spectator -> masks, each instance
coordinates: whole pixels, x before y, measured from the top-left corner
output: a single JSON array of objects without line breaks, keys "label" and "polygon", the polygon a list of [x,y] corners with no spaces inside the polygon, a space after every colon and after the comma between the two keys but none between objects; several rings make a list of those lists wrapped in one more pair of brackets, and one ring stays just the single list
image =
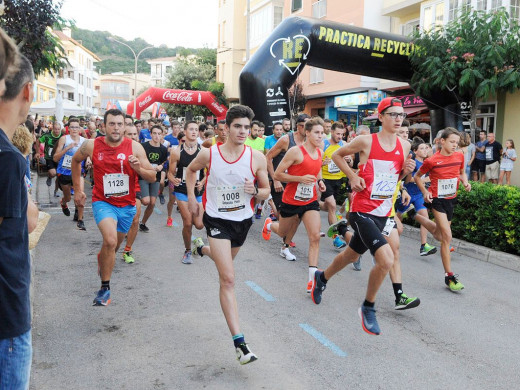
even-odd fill
[{"label": "spectator", "polygon": [[[28,389],[32,356],[30,297],[30,288],[31,270],[28,233],[35,229],[38,218],[38,210],[28,195],[25,178],[26,162],[20,151],[15,148],[11,141],[18,125],[25,121],[34,96],[34,76],[31,64],[27,58],[20,55],[20,63],[17,70],[5,79],[5,90],[0,105],[0,189],[0,269],[0,389]],[[0,43],[4,38],[0,29]]]},{"label": "spectator", "polygon": [[510,185],[511,172],[512,172],[514,160],[515,162],[517,158],[517,155],[515,150],[514,141],[511,139],[507,139],[505,145],[506,149],[502,152],[502,158],[500,166],[500,174],[498,184],[503,185],[503,178],[505,174],[506,180],[506,184]]},{"label": "spectator", "polygon": [[460,132],[460,139],[459,146],[464,155],[465,167],[466,173],[469,180],[470,176],[471,170],[471,166],[475,157],[475,145],[471,141],[471,137],[469,133],[464,132]]},{"label": "spectator", "polygon": [[479,141],[475,144],[476,149],[475,158],[473,162],[472,171],[474,181],[479,181],[479,173],[480,175],[480,181],[485,183],[486,159],[485,146],[487,142],[486,139],[486,132],[483,130],[479,130]]},{"label": "spectator", "polygon": [[486,165],[485,174],[490,183],[497,184],[498,182],[500,167],[500,160],[503,150],[502,146],[499,142],[495,140],[495,133],[488,133],[487,138],[487,142],[485,145],[485,151]]}]

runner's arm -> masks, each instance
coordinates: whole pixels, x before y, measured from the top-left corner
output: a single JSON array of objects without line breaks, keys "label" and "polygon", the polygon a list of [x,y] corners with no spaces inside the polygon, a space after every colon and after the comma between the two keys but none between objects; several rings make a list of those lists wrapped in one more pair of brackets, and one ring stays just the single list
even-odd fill
[{"label": "runner's arm", "polygon": [[287,183],[292,182],[299,182],[303,183],[310,184],[316,181],[316,177],[312,175],[297,176],[286,173],[286,170],[292,165],[300,163],[302,159],[302,154],[299,148],[294,147],[296,148],[292,148],[287,152],[274,173],[274,179],[278,180],[278,181]]},{"label": "runner's arm", "polygon": [[267,170],[269,174],[272,179],[278,181],[274,177],[275,172],[274,167],[272,160],[277,156],[283,151],[288,149],[289,141],[289,137],[281,137],[269,151],[267,152],[266,157]]},{"label": "runner's arm", "polygon": [[186,170],[186,180],[187,194],[189,199],[195,201],[195,187],[197,180],[197,173],[198,171],[207,167],[209,163],[210,155],[210,149],[205,148],[200,150],[200,151],[195,158],[189,165]]},{"label": "runner's arm", "polygon": [[81,164],[87,157],[91,157],[93,152],[94,141],[89,140],[85,140],[80,147],[73,156],[71,164],[72,178],[73,183],[79,187],[74,189],[80,192],[84,192],[84,183],[81,179]]},{"label": "runner's arm", "polygon": [[176,149],[171,151],[169,162],[168,176],[168,180],[176,185],[179,185],[176,183],[177,179],[175,176],[177,167],[177,165],[178,161],[180,157],[178,149]]},{"label": "runner's arm", "polygon": [[[134,169],[140,177],[150,183],[154,183],[156,180],[156,176],[157,172],[152,166],[147,157],[144,149],[142,145],[135,141],[132,141],[132,147],[133,155],[129,157],[129,161],[131,165],[132,169]],[[137,161],[130,162],[130,157],[136,157]]]},{"label": "runner's arm", "polygon": [[[58,163],[63,155],[65,154],[67,150],[65,148],[64,150],[65,137],[61,137],[58,142],[57,147],[56,145],[56,150],[53,157],[54,162]],[[71,144],[71,146],[69,148],[73,147],[73,144]]]},{"label": "runner's arm", "polygon": [[265,156],[260,151],[253,150],[254,165],[256,169],[255,174],[257,181],[256,194],[253,194],[257,200],[265,200],[269,197],[270,193],[270,188],[267,173],[267,165]]},{"label": "runner's arm", "polygon": [[419,189],[423,195],[424,200],[430,202],[431,197],[431,193],[428,192],[422,179],[423,175],[429,172],[425,166],[426,164],[426,160],[421,167],[416,173],[413,177],[416,184]]},{"label": "runner's arm", "polygon": [[336,165],[351,181],[357,177],[357,175],[351,168],[345,159],[348,156],[365,150],[370,146],[371,142],[371,135],[361,135],[356,137],[350,142],[341,147],[333,153],[332,160]]}]

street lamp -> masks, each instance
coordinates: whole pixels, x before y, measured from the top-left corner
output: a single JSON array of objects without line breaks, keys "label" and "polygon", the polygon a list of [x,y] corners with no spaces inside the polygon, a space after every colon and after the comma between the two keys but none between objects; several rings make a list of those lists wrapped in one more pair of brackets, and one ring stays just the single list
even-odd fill
[{"label": "street lamp", "polygon": [[135,61],[134,80],[134,106],[133,113],[134,117],[136,114],[136,110],[137,78],[137,69],[138,59],[142,52],[143,52],[148,49],[155,47],[153,46],[149,46],[145,48],[144,48],[136,55],[135,51],[127,44],[118,40],[113,37],[109,36],[111,37],[106,38],[111,41],[116,42],[125,46],[129,48],[132,52],[134,56]]}]

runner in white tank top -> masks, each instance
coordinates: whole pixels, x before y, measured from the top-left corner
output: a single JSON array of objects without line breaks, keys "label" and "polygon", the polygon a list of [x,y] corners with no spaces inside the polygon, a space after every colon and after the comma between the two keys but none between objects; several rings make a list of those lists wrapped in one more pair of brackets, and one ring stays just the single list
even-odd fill
[{"label": "runner in white tank top", "polygon": [[194,216],[198,215],[199,209],[194,192],[198,170],[208,168],[207,185],[203,200],[205,210],[203,221],[208,234],[209,246],[204,246],[202,240],[197,243],[193,253],[210,256],[214,261],[219,274],[221,306],[234,342],[237,358],[241,364],[246,364],[257,359],[256,355],[251,352],[245,342],[244,336],[240,331],[236,298],[234,288],[234,272],[233,261],[244,241],[251,225],[255,198],[260,201],[268,198],[270,191],[267,175],[266,161],[263,154],[244,145],[249,133],[254,113],[248,106],[236,105],[229,109],[226,115],[226,129],[229,135],[225,145],[214,145],[209,149],[203,148],[189,165],[186,174],[186,182],[188,197],[188,207]]}]

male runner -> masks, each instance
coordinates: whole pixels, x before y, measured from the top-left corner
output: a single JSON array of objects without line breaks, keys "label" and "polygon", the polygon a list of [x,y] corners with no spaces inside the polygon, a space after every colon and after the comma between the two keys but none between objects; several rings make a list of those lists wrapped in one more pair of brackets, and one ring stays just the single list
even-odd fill
[{"label": "male runner", "polygon": [[[138,180],[138,177],[136,177],[136,198],[135,202],[136,208],[136,213],[133,219],[132,224],[126,236],[126,242],[125,246],[123,250],[123,260],[128,264],[133,264],[135,260],[132,249],[133,244],[135,241],[139,228],[139,223],[141,208],[141,192]],[[136,142],[139,142],[139,138],[136,126],[133,124],[128,124],[125,120],[125,125],[124,136]]]},{"label": "male runner", "polygon": [[217,127],[215,128],[215,132],[217,134],[213,137],[204,141],[201,145],[207,148],[211,147],[213,145],[217,144],[221,145],[225,143],[227,138],[226,127],[226,122],[225,120],[221,120],[217,123]]},{"label": "male runner", "polygon": [[[60,203],[63,212],[67,217],[71,215],[67,204],[71,199],[71,189],[73,185],[72,178],[72,157],[86,139],[79,135],[80,129],[80,122],[78,118],[72,118],[69,122],[69,134],[64,136],[59,139],[53,159],[58,164],[57,167],[58,180],[63,192],[63,197]],[[81,205],[75,205],[74,219],[72,220],[77,221],[77,226],[79,230],[86,230],[83,219],[84,213],[84,207]],[[90,158],[87,158],[86,167],[87,170],[91,164]],[[84,179],[82,174],[80,178],[82,183],[80,187],[84,187]]]},{"label": "male runner", "polygon": [[84,206],[86,199],[83,184],[80,179],[81,175],[81,162],[90,157],[93,162],[94,177],[96,184],[93,189],[92,196],[92,206],[94,217],[103,238],[102,248],[98,255],[98,269],[101,280],[101,287],[94,300],[94,306],[107,306],[110,302],[110,280],[115,261],[115,255],[131,225],[136,211],[135,202],[136,174],[151,182],[155,180],[155,170],[148,161],[143,148],[140,144],[124,137],[124,115],[120,110],[112,109],[105,112],[104,121],[107,136],[85,141],[74,155],[72,161],[72,181],[79,184],[75,190],[75,203]]},{"label": "male runner", "polygon": [[284,118],[282,121],[282,123],[284,134],[289,134],[291,131],[291,120],[287,118]]},{"label": "male runner", "polygon": [[143,217],[139,226],[140,231],[148,233],[149,229],[146,225],[146,223],[153,212],[158,194],[159,194],[161,175],[164,165],[167,161],[167,148],[160,144],[161,141],[162,129],[160,125],[153,125],[151,129],[151,140],[142,144],[144,150],[148,159],[156,173],[156,182],[148,183],[146,179],[142,178],[139,179],[139,183],[142,197],[141,201],[143,205],[147,206],[144,212]]},{"label": "male runner", "polygon": [[[191,244],[192,230],[193,224],[199,230],[204,228],[202,221],[203,212],[202,201],[202,194],[205,181],[204,171],[200,170],[197,174],[197,179],[195,193],[200,210],[196,217],[188,210],[188,198],[186,186],[186,173],[188,165],[196,158],[202,147],[197,141],[198,131],[198,124],[194,121],[189,121],[184,125],[185,141],[180,147],[173,150],[170,155],[169,163],[168,180],[174,184],[174,192],[183,222],[183,227],[182,234],[185,247],[185,251],[182,259],[182,263],[187,264],[192,264],[192,253]],[[201,240],[200,238],[196,240],[200,244]]]},{"label": "male runner", "polygon": [[[397,188],[400,179],[413,171],[415,164],[409,155],[410,143],[397,137],[397,133],[405,116],[401,101],[390,97],[382,100],[378,105],[379,119],[382,124],[382,132],[375,134],[357,137],[334,153],[332,159],[335,163],[349,178],[353,192],[350,213],[350,223],[354,230],[354,234],[346,249],[335,257],[332,264],[325,271],[316,271],[312,296],[314,303],[319,304],[328,280],[347,265],[355,261],[368,249],[375,258],[376,263],[370,273],[365,300],[358,311],[362,324],[363,330],[372,335],[379,335],[380,331],[374,307],[376,295],[384,279],[393,266],[395,254],[389,242],[394,242],[394,247],[398,248],[398,233],[392,215]],[[343,158],[350,155],[360,152],[359,171],[356,175]]]},{"label": "male runner", "polygon": [[209,255],[214,261],[220,278],[220,300],[222,309],[231,333],[239,362],[245,364],[257,360],[256,355],[250,351],[240,330],[237,304],[234,286],[234,272],[233,261],[244,242],[251,226],[255,199],[264,200],[269,196],[269,188],[265,158],[262,153],[244,145],[249,132],[254,113],[248,106],[236,105],[228,110],[226,116],[226,129],[228,133],[228,139],[224,145],[215,145],[208,149],[202,149],[188,167],[186,175],[189,209],[196,218],[200,211],[195,192],[198,171],[207,167],[207,182],[203,200],[205,212],[203,218],[209,241],[209,246],[198,246],[197,251],[199,255]]},{"label": "male runner", "polygon": [[[44,134],[36,140],[36,157],[40,159],[40,143],[44,143],[44,155],[46,162],[47,172],[48,176],[46,182],[47,186],[50,187],[52,183],[52,179],[57,176],[56,169],[56,164],[53,159],[53,151],[55,146],[58,142],[62,134],[61,124],[58,120],[53,123],[52,131]],[[58,187],[58,183],[56,182],[54,193],[56,195]]]},{"label": "male runner", "polygon": [[249,135],[245,143],[245,145],[250,146],[254,149],[260,151],[263,155],[264,151],[264,146],[265,140],[259,136],[259,132],[261,123],[258,121],[253,121],[251,125],[251,130]]},{"label": "male runner", "polygon": [[322,156],[321,146],[323,135],[323,120],[317,117],[309,120],[305,123],[306,138],[303,145],[290,149],[278,166],[274,174],[276,180],[287,183],[283,196],[280,211],[280,223],[272,222],[270,218],[266,218],[262,234],[264,239],[269,240],[272,231],[279,235],[284,241],[279,255],[290,261],[296,260],[295,256],[289,252],[289,244],[302,220],[308,233],[309,247],[308,254],[309,274],[307,292],[311,293],[313,284],[314,274],[317,270],[319,251],[321,221],[319,212],[320,208],[317,199],[316,183],[318,183],[320,191],[324,192],[326,188],[321,176]]}]

